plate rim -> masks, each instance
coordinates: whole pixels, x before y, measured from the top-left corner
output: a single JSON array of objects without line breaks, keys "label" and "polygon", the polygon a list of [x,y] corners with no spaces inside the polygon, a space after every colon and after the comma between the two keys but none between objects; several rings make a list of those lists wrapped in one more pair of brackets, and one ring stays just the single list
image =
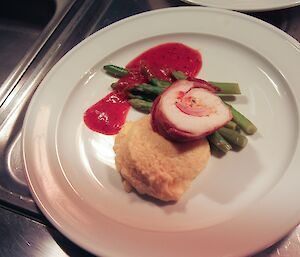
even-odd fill
[{"label": "plate rim", "polygon": [[222,3],[212,3],[208,0],[180,0],[185,3],[189,4],[205,6],[214,8],[218,8],[230,10],[239,11],[251,12],[255,11],[259,12],[268,11],[273,11],[277,10],[290,8],[295,7],[300,5],[300,0],[293,0],[293,2],[285,4],[286,3],[274,5],[273,6],[267,5],[259,7],[256,7],[255,5],[251,7],[247,2],[244,6],[237,6],[234,4],[229,5]]},{"label": "plate rim", "polygon": [[[43,213],[55,226],[74,242],[88,250],[97,254],[104,254],[97,249],[93,249],[90,245],[87,245],[81,242],[73,235],[64,230],[64,228],[59,225],[48,212],[46,207],[44,206],[35,189],[29,174],[28,167],[26,163],[25,142],[26,133],[24,132],[29,125],[29,121],[31,109],[33,108],[39,92],[43,90],[41,85],[37,90],[33,98],[30,102],[28,109],[26,113],[23,125],[22,142],[23,156],[25,164],[25,173],[28,184],[33,197]],[[139,18],[143,18],[142,16],[146,15],[150,15],[154,13],[167,12],[171,11],[174,7],[171,8],[159,9],[160,10],[149,11],[135,15],[114,23],[95,33],[91,36],[84,40],[67,53],[51,70],[46,76],[41,84],[47,84],[47,79],[51,77],[62,63],[66,59],[70,57],[75,51],[87,42],[93,40],[93,38],[102,33],[110,29],[114,26],[122,25],[131,20]],[[202,11],[206,10],[211,11],[218,13],[225,13],[229,14],[234,15],[240,18],[246,18],[251,21],[255,21],[257,24],[266,26],[273,31],[282,35],[280,36],[288,39],[291,44],[297,47],[298,51],[300,48],[300,43],[296,40],[279,29],[267,23],[252,17],[242,14],[226,10],[222,10],[213,8],[199,7],[175,7],[178,10],[182,9],[182,10],[186,9],[197,8]],[[288,228],[285,232],[286,233],[290,232]],[[280,237],[276,239],[280,240]]]}]

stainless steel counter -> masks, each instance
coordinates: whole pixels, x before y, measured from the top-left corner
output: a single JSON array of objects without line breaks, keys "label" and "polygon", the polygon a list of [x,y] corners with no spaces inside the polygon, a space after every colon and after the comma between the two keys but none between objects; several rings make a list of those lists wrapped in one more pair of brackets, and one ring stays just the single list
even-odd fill
[{"label": "stainless steel counter", "polygon": [[[16,67],[18,72],[7,75],[6,82],[12,82],[11,87],[6,86],[0,90],[0,219],[0,256],[26,257],[45,256],[93,256],[74,244],[57,231],[44,217],[33,202],[23,174],[24,170],[21,152],[20,141],[22,121],[29,101],[40,82],[53,65],[70,49],[79,42],[94,32],[116,21],[132,15],[150,10],[171,7],[189,5],[177,0],[132,0],[128,1],[120,0],[63,0],[55,8],[63,8],[63,15],[59,17],[55,15],[55,10],[51,10],[57,19],[48,21],[48,29],[52,22],[56,25],[50,30],[51,34],[45,35],[44,29],[39,27],[36,38],[42,35],[42,39],[31,48],[34,54],[21,60]],[[283,30],[300,42],[300,7],[289,8],[289,9],[267,12],[251,13],[247,14],[270,23]],[[295,257],[300,256],[300,225],[296,229],[275,245],[253,257]],[[0,76],[0,80],[6,80]]]}]

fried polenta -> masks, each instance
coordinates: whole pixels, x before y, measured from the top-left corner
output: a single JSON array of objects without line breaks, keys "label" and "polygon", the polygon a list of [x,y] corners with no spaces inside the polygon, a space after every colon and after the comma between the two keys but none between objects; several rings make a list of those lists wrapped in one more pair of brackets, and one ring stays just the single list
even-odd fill
[{"label": "fried polenta", "polygon": [[150,116],[148,115],[137,121],[126,124],[116,138],[114,148],[116,155],[116,167],[123,179],[126,191],[129,191],[132,186],[139,194],[146,194],[163,201],[177,201],[188,188],[197,175],[205,168],[210,157],[210,148],[206,138],[195,141],[186,143],[175,143],[167,140],[152,130],[150,122]]}]

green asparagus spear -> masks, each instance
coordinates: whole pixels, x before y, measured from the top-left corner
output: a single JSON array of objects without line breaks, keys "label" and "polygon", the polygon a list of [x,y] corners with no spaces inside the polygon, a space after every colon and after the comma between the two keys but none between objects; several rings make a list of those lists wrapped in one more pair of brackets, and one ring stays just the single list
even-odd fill
[{"label": "green asparagus spear", "polygon": [[256,126],[242,114],[235,109],[235,108],[228,104],[226,104],[230,107],[233,117],[233,121],[236,122],[239,127],[246,133],[250,135],[254,134],[257,130]]},{"label": "green asparagus spear", "polygon": [[234,130],[228,128],[222,127],[224,128],[221,128],[217,131],[230,143],[236,145],[243,148],[244,147],[245,147],[248,141],[247,137],[246,137],[243,135]]},{"label": "green asparagus spear", "polygon": [[226,153],[233,148],[232,147],[221,135],[221,134],[216,131],[208,136],[207,137],[208,141],[220,150],[225,153]]},{"label": "green asparagus spear", "polygon": [[172,76],[177,80],[182,80],[187,79],[187,76],[181,71],[172,71]]},{"label": "green asparagus spear", "polygon": [[165,88],[171,85],[171,83],[167,81],[158,79],[156,78],[151,78],[149,82],[150,82],[150,84],[154,86],[161,87]]},{"label": "green asparagus spear", "polygon": [[154,86],[149,84],[142,84],[135,86],[132,90],[132,91],[137,92],[141,92],[150,94],[159,95],[163,92],[165,88],[159,87]]},{"label": "green asparagus spear", "polygon": [[157,96],[152,94],[146,94],[142,92],[132,92],[128,94],[128,99],[138,99],[143,100],[149,102],[153,102]]},{"label": "green asparagus spear", "polygon": [[125,68],[114,65],[104,65],[103,67],[105,71],[109,74],[117,77],[121,77],[125,76],[130,72]]},{"label": "green asparagus spear", "polygon": [[[209,83],[215,86],[220,89],[220,92],[217,93],[226,94],[241,94],[240,88],[238,83],[224,82],[217,82],[209,81]],[[187,79],[187,76],[181,71],[174,71],[173,70],[172,75],[176,80],[182,80]]]},{"label": "green asparagus spear", "polygon": [[143,96],[142,95],[138,95],[130,93],[128,95],[129,100],[130,99],[136,99],[145,100]]},{"label": "green asparagus spear", "polygon": [[237,130],[237,124],[233,121],[229,121],[229,122],[225,124],[225,127],[230,129]]},{"label": "green asparagus spear", "polygon": [[150,113],[152,106],[152,104],[154,103],[143,100],[139,99],[130,99],[129,102],[132,107],[139,111],[146,113]]},{"label": "green asparagus spear", "polygon": [[226,82],[217,82],[209,81],[209,83],[216,87],[220,89],[221,90],[217,93],[224,94],[241,94],[241,91],[238,83]]}]

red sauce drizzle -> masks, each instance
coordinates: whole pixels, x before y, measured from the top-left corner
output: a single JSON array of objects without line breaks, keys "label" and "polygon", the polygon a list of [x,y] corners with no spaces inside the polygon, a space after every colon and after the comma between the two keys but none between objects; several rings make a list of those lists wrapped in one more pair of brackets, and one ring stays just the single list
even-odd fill
[{"label": "red sauce drizzle", "polygon": [[128,102],[125,94],[121,92],[113,91],[106,96],[87,110],[84,115],[84,121],[87,126],[91,129],[97,132],[108,135],[113,135],[118,133],[122,127],[125,122],[128,111],[130,106]]},{"label": "red sauce drizzle", "polygon": [[164,80],[172,81],[171,72],[175,70],[184,72],[188,77],[195,77],[201,69],[202,63],[202,59],[199,52],[181,43],[165,43],[152,48],[146,51],[127,64],[126,67],[129,71],[128,75],[118,80],[116,89],[88,109],[84,114],[84,122],[91,130],[108,135],[113,135],[119,132],[126,120],[126,117],[130,107],[126,97],[128,90],[138,84],[144,83],[148,81],[148,77],[144,73],[145,68],[149,70],[154,77]]}]

